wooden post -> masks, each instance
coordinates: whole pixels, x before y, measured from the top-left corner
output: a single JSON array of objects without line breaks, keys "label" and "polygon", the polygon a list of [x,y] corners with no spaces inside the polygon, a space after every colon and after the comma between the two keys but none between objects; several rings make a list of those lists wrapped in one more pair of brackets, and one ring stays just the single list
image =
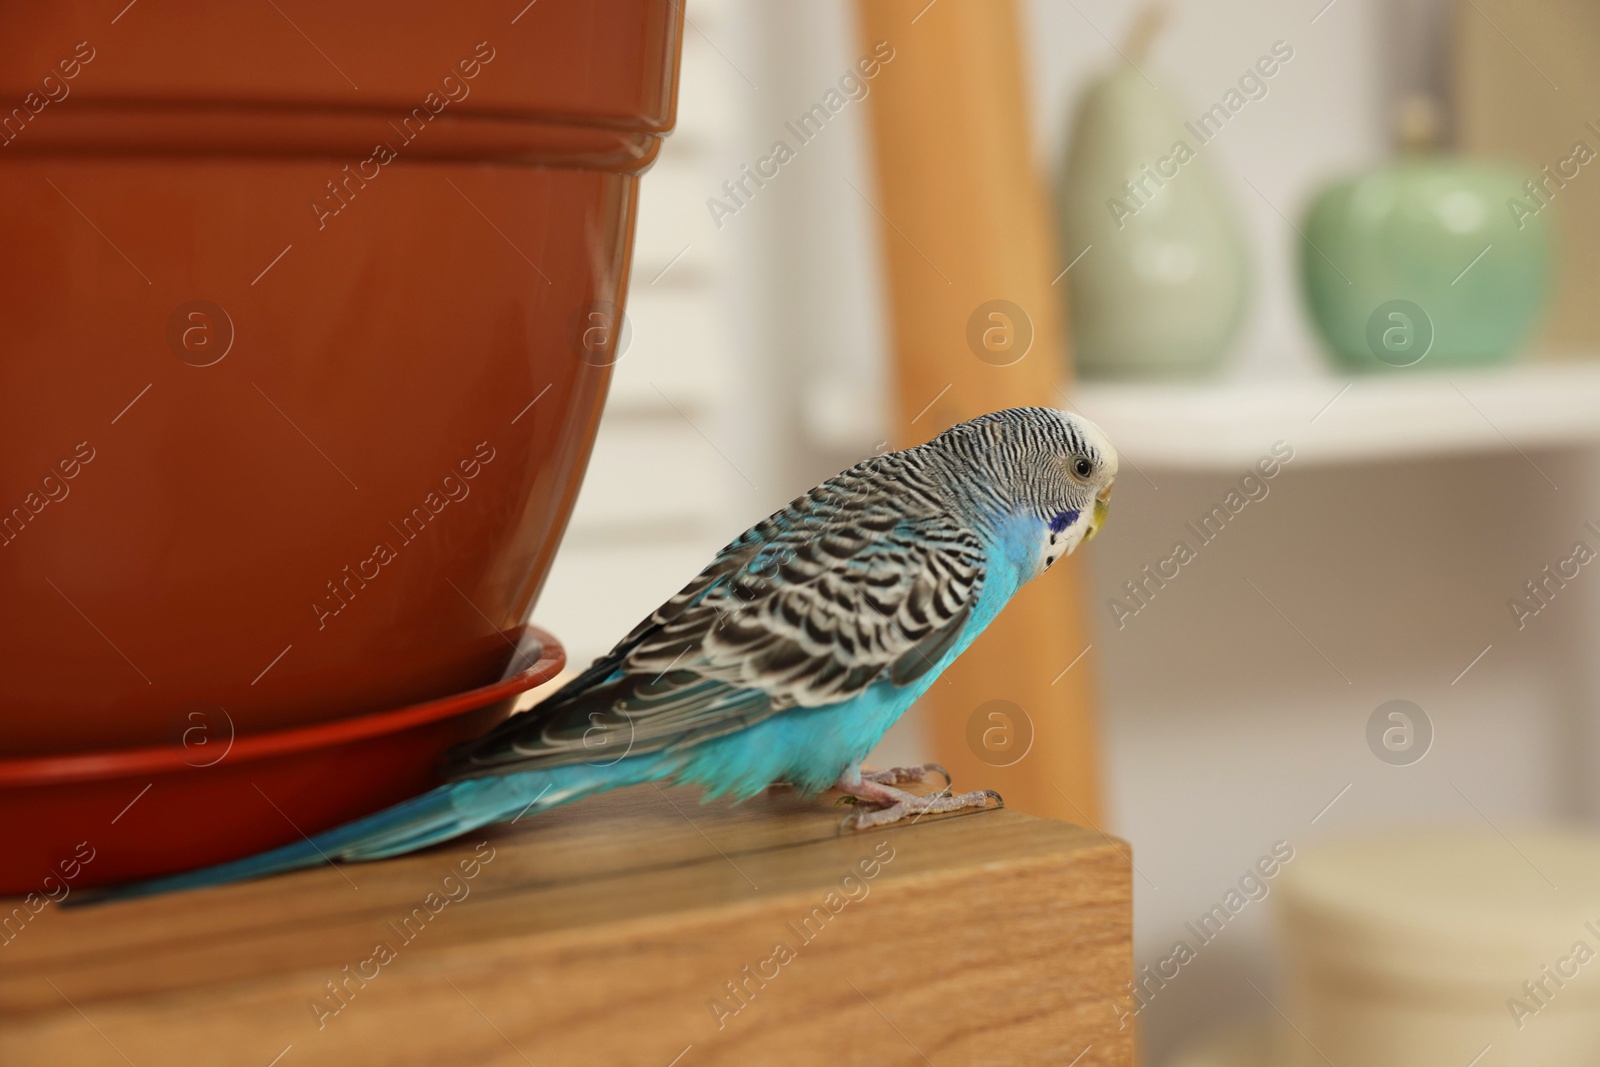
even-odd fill
[{"label": "wooden post", "polygon": [[[864,53],[882,40],[895,50],[870,90],[877,180],[873,203],[880,217],[892,306],[899,444],[918,442],[956,422],[999,408],[1026,405],[1064,406],[1059,387],[1067,376],[1060,287],[1051,283],[1067,265],[1055,248],[1055,227],[1034,168],[1025,105],[1017,16],[1011,0],[861,0],[858,6]],[[1100,822],[1093,706],[1093,656],[1084,615],[1085,579],[1075,560],[1066,560],[1028,587],[929,693],[922,713],[930,715],[937,758],[955,773],[958,788],[993,787],[1024,811],[1094,825]]]}]

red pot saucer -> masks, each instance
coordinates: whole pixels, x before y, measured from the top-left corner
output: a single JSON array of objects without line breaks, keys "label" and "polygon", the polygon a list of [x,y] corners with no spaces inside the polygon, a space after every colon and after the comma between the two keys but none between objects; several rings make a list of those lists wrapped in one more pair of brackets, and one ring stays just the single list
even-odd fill
[{"label": "red pot saucer", "polygon": [[517,634],[519,673],[470,690],[402,708],[294,728],[234,737],[229,723],[201,722],[166,746],[0,760],[0,824],[9,827],[0,857],[0,893],[59,898],[71,890],[163,875],[232,860],[312,834],[418,794],[435,784],[436,760],[450,746],[480,733],[507,716],[518,695],[555,677],[565,665],[565,651],[552,635],[528,625]]}]

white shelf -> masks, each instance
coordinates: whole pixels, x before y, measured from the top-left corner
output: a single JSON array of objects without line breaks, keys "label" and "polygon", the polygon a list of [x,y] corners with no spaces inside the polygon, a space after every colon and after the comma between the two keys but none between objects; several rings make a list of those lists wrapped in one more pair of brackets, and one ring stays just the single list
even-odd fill
[{"label": "white shelf", "polygon": [[1252,463],[1280,439],[1296,448],[1295,466],[1428,458],[1453,454],[1518,449],[1529,451],[1600,444],[1600,362],[1530,363],[1488,371],[1394,373],[1267,382],[1211,383],[1139,383],[1079,382],[1066,391],[1073,406],[1104,429],[1113,443],[1141,467],[1233,471]]}]

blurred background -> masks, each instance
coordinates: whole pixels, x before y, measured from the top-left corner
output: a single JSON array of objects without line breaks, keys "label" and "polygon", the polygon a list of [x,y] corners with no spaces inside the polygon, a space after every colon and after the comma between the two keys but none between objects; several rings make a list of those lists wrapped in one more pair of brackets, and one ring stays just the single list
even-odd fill
[{"label": "blurred background", "polygon": [[[1291,988],[1314,939],[1274,916],[1263,859],[1396,830],[1477,834],[1457,883],[1495,883],[1516,901],[1565,881],[1552,867],[1580,860],[1599,809],[1600,581],[1584,563],[1600,545],[1600,314],[1595,303],[1600,180],[1586,165],[1600,146],[1600,12],[1572,1],[1516,6],[1508,0],[1219,0],[1151,8],[1109,0],[1030,0],[1017,8],[1027,154],[1037,174],[1056,274],[1039,280],[1070,343],[1026,352],[1062,384],[1064,400],[1104,427],[1124,456],[1108,533],[1083,552],[1080,603],[1099,781],[1100,826],[1133,845],[1137,966],[1161,972],[1122,999],[1148,1064],[1323,1062],[1305,1047],[1267,1060],[1256,1035],[1317,1007]],[[675,590],[733,535],[821,479],[875,451],[924,439],[943,426],[897,392],[887,241],[933,250],[938,235],[897,227],[873,154],[875,101],[961,0],[935,0],[891,36],[865,30],[853,4],[701,1],[688,5],[677,129],[644,182],[623,352],[574,518],[536,613],[583,665]],[[1450,1063],[1567,1062],[1507,1058],[1546,1002],[1566,1012],[1592,994],[1522,991],[1587,933],[1573,925],[1571,938],[1510,955],[1481,998],[1507,1035]],[[882,38],[896,56],[804,140],[790,131]],[[880,765],[946,757],[915,711],[883,743]],[[1220,935],[1197,939],[1193,925],[1256,871]],[[735,184],[782,140],[795,150],[764,183]],[[929,111],[930,135],[969,136],[970,124]],[[1491,937],[1460,901],[1460,925],[1437,938]],[[1591,1012],[1566,1033],[1592,1051],[1598,1028]],[[1592,903],[1568,881],[1562,915]],[[1047,679],[1069,664],[1015,663]],[[949,331],[947,347],[966,360],[967,337]],[[1220,1053],[1208,1034],[1246,1034]],[[1194,958],[1168,964],[1179,940]]]}]

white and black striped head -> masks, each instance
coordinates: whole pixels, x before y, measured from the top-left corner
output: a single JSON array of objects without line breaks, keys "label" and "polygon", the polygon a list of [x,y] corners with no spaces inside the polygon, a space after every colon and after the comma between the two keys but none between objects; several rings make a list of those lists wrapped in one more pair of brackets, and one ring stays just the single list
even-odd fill
[{"label": "white and black striped head", "polygon": [[1106,522],[1110,493],[1118,468],[1118,454],[1098,426],[1075,414],[1043,407],[1003,409],[951,427],[928,444],[956,461],[952,469],[963,496],[991,521],[1021,520],[1031,536],[1033,522],[1037,522],[1037,559],[1040,572],[1094,536]]}]

